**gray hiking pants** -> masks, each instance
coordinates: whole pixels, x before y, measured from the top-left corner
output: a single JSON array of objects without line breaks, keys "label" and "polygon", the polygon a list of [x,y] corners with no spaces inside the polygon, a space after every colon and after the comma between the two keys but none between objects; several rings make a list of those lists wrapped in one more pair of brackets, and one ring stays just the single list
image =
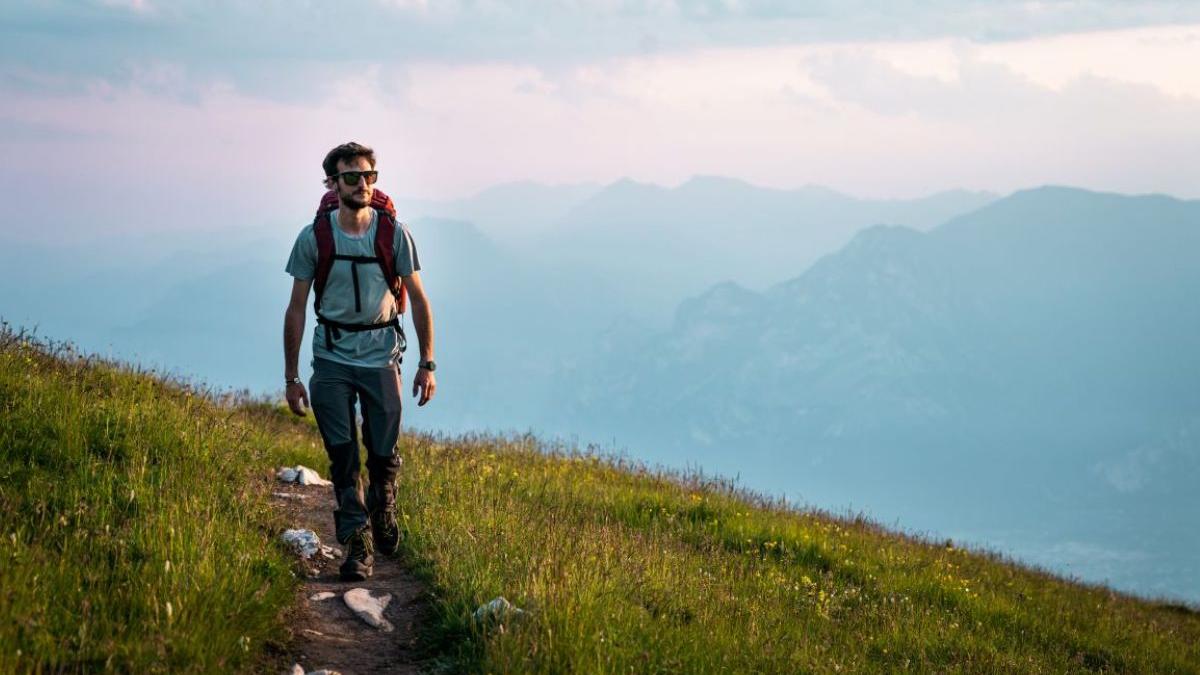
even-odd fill
[{"label": "gray hiking pants", "polygon": [[[401,462],[396,450],[401,423],[401,381],[398,367],[374,368],[351,366],[315,357],[313,374],[309,384],[310,401],[330,462],[330,473],[337,504],[334,514],[337,540],[344,545],[356,531],[368,525],[368,514],[380,508],[394,508],[395,482]],[[369,481],[365,502],[359,485],[360,453],[357,438],[355,402],[360,402],[362,418],[362,438],[367,450],[367,466]]]}]

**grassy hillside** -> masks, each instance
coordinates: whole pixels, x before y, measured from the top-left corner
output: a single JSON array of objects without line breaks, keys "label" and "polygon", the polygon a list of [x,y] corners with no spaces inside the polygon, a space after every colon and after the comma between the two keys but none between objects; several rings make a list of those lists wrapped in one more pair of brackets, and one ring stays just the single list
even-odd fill
[{"label": "grassy hillside", "polygon": [[301,433],[270,428],[251,414],[141,372],[75,356],[67,347],[36,344],[2,327],[0,331],[0,532],[0,673],[114,670],[118,672],[218,672],[258,670],[270,657],[269,646],[283,635],[280,614],[292,602],[294,582],[287,555],[276,544],[278,525],[264,498],[271,467],[304,453],[310,462],[314,451]]},{"label": "grassy hillside", "polygon": [[[400,506],[407,535],[404,554],[431,586],[435,617],[425,630],[426,648],[448,671],[531,672],[1164,672],[1200,672],[1200,616],[1187,607],[1136,600],[1099,587],[1081,586],[986,554],[900,536],[866,522],[787,510],[714,482],[669,476],[593,456],[548,452],[531,439],[405,437]],[[34,345],[6,331],[0,333],[0,541],[0,672],[113,670],[138,672],[259,671],[277,663],[273,649],[284,634],[281,617],[295,596],[287,556],[274,542],[280,525],[264,500],[272,466],[298,460],[325,467],[313,425],[267,407],[220,402],[143,374]],[[480,626],[470,618],[475,607],[499,594],[528,611],[524,618]]]},{"label": "grassy hillside", "polygon": [[[1185,607],[1141,601],[1102,588],[1079,585],[985,554],[899,536],[870,523],[786,510],[742,495],[722,484],[683,480],[575,454],[545,455],[528,439],[503,442],[481,438],[447,442],[415,438],[406,449],[402,496],[409,551],[439,592],[443,610],[440,631],[464,661],[481,660],[487,670],[499,672],[949,672],[1200,672],[1200,615]],[[501,630],[481,631],[467,619],[469,609],[499,594],[534,614]]]}]

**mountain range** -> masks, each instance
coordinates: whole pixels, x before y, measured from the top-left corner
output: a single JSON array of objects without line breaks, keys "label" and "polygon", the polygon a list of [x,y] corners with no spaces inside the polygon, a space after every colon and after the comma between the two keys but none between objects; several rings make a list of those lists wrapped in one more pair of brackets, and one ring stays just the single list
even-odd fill
[{"label": "mountain range", "polygon": [[729,281],[680,303],[667,330],[607,341],[588,359],[562,375],[555,398],[572,402],[560,428],[599,435],[617,429],[639,455],[742,476],[750,485],[820,504],[844,504],[946,531],[994,531],[1018,521],[1037,525],[1025,538],[1053,540],[1069,532],[1094,546],[1124,548],[1133,537],[1143,544],[1130,550],[1175,558],[1174,573],[1196,581],[1200,550],[1189,532],[1200,512],[1194,485],[1200,478],[1200,303],[1200,203],[1161,196],[1124,196],[1048,186],[1011,195],[924,232],[909,227],[877,226],[860,231],[845,248],[822,258],[800,275],[758,292]]}]

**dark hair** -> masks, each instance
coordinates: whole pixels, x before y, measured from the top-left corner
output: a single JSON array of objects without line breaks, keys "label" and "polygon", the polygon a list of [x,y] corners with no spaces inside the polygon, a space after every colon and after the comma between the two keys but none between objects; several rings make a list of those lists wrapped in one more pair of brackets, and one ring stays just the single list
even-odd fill
[{"label": "dark hair", "polygon": [[373,149],[355,142],[348,142],[333,148],[326,156],[322,164],[326,177],[333,176],[337,173],[337,165],[339,161],[348,161],[357,157],[365,157],[373,169],[377,166]]}]

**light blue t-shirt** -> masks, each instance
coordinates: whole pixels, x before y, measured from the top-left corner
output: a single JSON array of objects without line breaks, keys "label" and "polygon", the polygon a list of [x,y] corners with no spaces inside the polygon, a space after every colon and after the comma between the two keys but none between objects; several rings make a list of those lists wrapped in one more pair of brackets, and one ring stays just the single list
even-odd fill
[{"label": "light blue t-shirt", "polygon": [[[370,324],[388,322],[398,315],[397,303],[387,285],[378,263],[357,263],[335,259],[322,297],[321,314],[332,321],[350,324]],[[313,335],[313,356],[353,366],[382,367],[394,366],[401,358],[399,337],[392,327],[358,332],[340,331],[340,337],[332,341],[333,350],[326,349],[325,326],[316,324]],[[310,223],[302,229],[294,245],[285,269],[294,278],[306,281],[314,280],[317,260],[317,243]],[[335,252],[340,255],[375,257],[374,243],[378,217],[376,212],[367,231],[361,236],[349,236],[337,225],[337,210],[331,216]],[[416,249],[407,225],[397,222],[394,244],[396,273],[403,278],[421,269]]]}]

